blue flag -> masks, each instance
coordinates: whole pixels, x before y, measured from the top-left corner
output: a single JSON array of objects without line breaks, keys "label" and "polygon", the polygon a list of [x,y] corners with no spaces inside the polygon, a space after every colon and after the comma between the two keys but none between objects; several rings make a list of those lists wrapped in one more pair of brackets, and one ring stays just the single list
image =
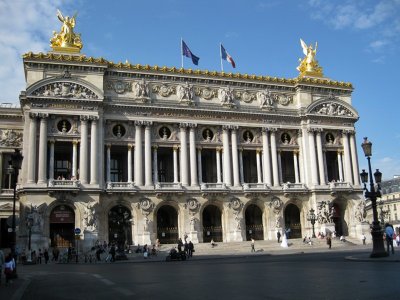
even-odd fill
[{"label": "blue flag", "polygon": [[191,51],[184,41],[182,39],[182,55],[192,59],[192,61],[194,65],[198,65],[199,57],[195,56]]}]

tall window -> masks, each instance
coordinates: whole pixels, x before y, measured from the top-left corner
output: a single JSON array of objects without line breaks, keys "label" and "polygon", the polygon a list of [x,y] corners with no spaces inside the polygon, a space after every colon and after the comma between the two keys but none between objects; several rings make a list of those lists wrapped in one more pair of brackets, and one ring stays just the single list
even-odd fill
[{"label": "tall window", "polygon": [[118,159],[111,159],[110,162],[110,178],[112,182],[118,182],[122,181],[122,170],[123,169],[119,168],[120,163]]},{"label": "tall window", "polygon": [[70,180],[71,174],[71,163],[69,160],[61,159],[56,159],[55,162],[55,169],[54,174],[56,179],[59,180],[65,179]]}]

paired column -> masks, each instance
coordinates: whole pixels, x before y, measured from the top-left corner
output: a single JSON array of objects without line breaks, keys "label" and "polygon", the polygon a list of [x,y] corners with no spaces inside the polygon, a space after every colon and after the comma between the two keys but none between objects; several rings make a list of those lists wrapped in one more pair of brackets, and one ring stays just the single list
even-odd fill
[{"label": "paired column", "polygon": [[356,148],[355,135],[355,131],[351,131],[350,134],[350,147],[352,162],[353,175],[353,179],[354,185],[360,185],[359,174],[358,160]]},{"label": "paired column", "polygon": [[181,182],[183,186],[188,186],[189,184],[188,169],[188,160],[187,141],[187,137],[186,130],[187,124],[180,123],[180,143],[181,141],[180,148],[180,168]]},{"label": "paired column", "polygon": [[268,138],[269,133],[269,129],[267,128],[263,128],[262,131],[263,152],[263,162],[264,160],[263,177],[264,183],[265,183],[269,186],[273,185],[272,184],[271,171],[271,159],[269,143],[269,136]]},{"label": "paired column", "polygon": [[40,125],[39,146],[39,159],[38,166],[39,164],[38,177],[38,183],[45,183],[47,180],[47,122],[48,114],[39,114],[40,120]]},{"label": "paired column", "polygon": [[321,134],[322,129],[318,129],[317,132],[316,136],[317,140],[317,147],[318,163],[320,179],[320,185],[326,185],[326,181],[325,170],[322,147],[322,143]]},{"label": "paired column", "polygon": [[239,165],[240,181],[242,183],[244,183],[244,178],[243,161],[243,148],[240,148],[239,151]]},{"label": "paired column", "polygon": [[309,150],[310,156],[311,176],[311,184],[314,185],[318,185],[318,178],[317,161],[315,148],[315,143],[314,130],[313,128],[309,128],[308,130]]},{"label": "paired column", "polygon": [[260,149],[256,149],[256,159],[257,173],[257,177],[259,185],[261,182],[262,184],[262,176],[261,167],[260,154],[261,150]]},{"label": "paired column", "polygon": [[296,150],[294,151],[293,152],[294,165],[295,177],[295,183],[300,183],[299,177],[299,173],[298,169],[299,171],[298,160],[298,153],[300,153]]},{"label": "paired column", "polygon": [[98,168],[99,164],[98,145],[98,123],[99,117],[97,116],[90,116],[91,124],[91,141],[90,162],[90,184],[98,184]]},{"label": "paired column", "polygon": [[131,183],[133,181],[132,178],[132,150],[133,146],[132,144],[128,144],[127,160],[128,168],[128,183]]},{"label": "paired column", "polygon": [[178,152],[179,146],[175,145],[173,147],[173,161],[174,179],[174,183],[178,183],[179,181],[178,164]]},{"label": "paired column", "polygon": [[343,179],[343,168],[342,153],[343,152],[339,151],[337,153],[338,159],[338,163],[339,175],[339,179],[342,183]]},{"label": "paired column", "polygon": [[145,154],[145,186],[149,186],[153,185],[152,178],[152,172],[151,145],[151,128],[152,122],[145,122],[144,125],[146,126],[145,129],[145,150],[144,148]]},{"label": "paired column", "polygon": [[[78,154],[78,142],[77,140],[73,140],[72,143],[72,178],[70,179],[77,179],[77,172]],[[51,167],[51,170],[54,170],[54,141],[53,143],[53,167]]]},{"label": "paired column", "polygon": [[344,170],[345,182],[352,183],[352,177],[351,163],[350,152],[348,135],[349,131],[345,130],[342,133],[343,142],[344,158],[344,164],[345,168]]},{"label": "paired column", "polygon": [[231,127],[231,134],[232,154],[232,158],[233,178],[233,183],[236,187],[240,186],[239,167],[238,153],[237,138],[237,131],[238,127],[236,125],[235,127]]},{"label": "paired column", "polygon": [[111,149],[111,144],[107,144],[106,146],[107,150],[106,155],[106,182],[111,182]]},{"label": "paired column", "polygon": [[278,163],[277,158],[277,150],[276,137],[276,133],[277,129],[276,128],[272,128],[271,131],[270,137],[271,139],[271,156],[272,162],[273,180],[273,184],[274,186],[278,186],[280,185],[279,180]]},{"label": "paired column", "polygon": [[221,183],[222,182],[221,179],[221,150],[223,150],[219,147],[217,147],[216,150],[216,156],[217,172],[217,183]]},{"label": "paired column", "polygon": [[189,139],[190,165],[191,185],[192,186],[198,186],[197,167],[196,154],[195,133],[195,128],[198,126],[195,124],[190,124],[189,127],[190,127],[189,134]]},{"label": "paired column", "polygon": [[159,182],[158,177],[158,146],[153,146],[153,180],[154,184],[157,184]]},{"label": "paired column", "polygon": [[27,183],[34,183],[35,181],[36,169],[36,150],[37,128],[37,122],[38,114],[36,113],[29,113],[30,122],[29,135],[29,141],[28,158],[27,179]]},{"label": "paired column", "polygon": [[227,126],[223,126],[222,128],[223,130],[223,134],[222,132],[223,138],[223,182],[228,186],[232,186],[232,181],[231,177],[232,177],[231,165],[230,161],[231,161],[230,157],[229,140],[229,127]]},{"label": "paired column", "polygon": [[139,121],[135,121],[135,142],[134,163],[134,175],[135,185],[138,186],[143,186],[143,159],[142,138],[142,126],[143,122]]},{"label": "paired column", "polygon": [[49,180],[54,180],[54,151],[55,141],[53,140],[51,140],[49,141],[50,145],[50,149],[49,166]]},{"label": "paired column", "polygon": [[85,115],[84,115],[80,117],[81,125],[81,134],[80,155],[80,180],[82,184],[84,184],[88,183],[88,170],[87,166],[88,162],[88,121],[89,117]]},{"label": "paired column", "polygon": [[202,153],[202,149],[203,148],[199,147],[197,149],[197,157],[198,173],[198,179],[200,185],[202,182],[202,156],[201,158]]}]

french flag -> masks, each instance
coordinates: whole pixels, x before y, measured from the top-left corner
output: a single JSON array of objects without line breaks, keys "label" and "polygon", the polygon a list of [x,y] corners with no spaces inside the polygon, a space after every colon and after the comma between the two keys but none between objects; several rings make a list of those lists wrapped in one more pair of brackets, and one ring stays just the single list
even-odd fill
[{"label": "french flag", "polygon": [[235,63],[233,59],[225,49],[221,43],[220,47],[221,45],[221,57],[222,59],[227,61],[231,64],[234,69],[235,67]]}]

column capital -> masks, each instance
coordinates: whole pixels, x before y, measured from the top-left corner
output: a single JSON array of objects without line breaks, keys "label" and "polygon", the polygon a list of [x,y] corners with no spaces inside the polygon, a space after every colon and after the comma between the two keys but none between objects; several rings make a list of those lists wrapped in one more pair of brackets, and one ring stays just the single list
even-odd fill
[{"label": "column capital", "polygon": [[198,151],[202,151],[202,147],[201,146],[197,146],[196,148]]},{"label": "column capital", "polygon": [[47,119],[49,116],[49,114],[47,113],[39,113],[38,112],[37,117],[41,119],[42,121]]},{"label": "column capital", "polygon": [[80,115],[80,120],[81,122],[85,122],[89,120],[89,116],[87,115]]},{"label": "column capital", "polygon": [[97,122],[99,120],[99,116],[93,115],[91,115],[88,117],[90,121],[95,122]]},{"label": "column capital", "polygon": [[[258,148],[256,150],[257,155],[258,154],[262,153],[262,149]],[[243,149],[239,149],[242,151],[243,151]],[[280,150],[279,149],[279,151],[280,151]]]},{"label": "column capital", "polygon": [[48,142],[51,144],[55,144],[55,139],[48,139]]},{"label": "column capital", "polygon": [[143,125],[147,127],[154,125],[153,124],[153,122],[151,121],[143,121]]},{"label": "column capital", "polygon": [[135,119],[134,124],[136,127],[140,126],[145,125],[145,121],[141,120],[136,120]]},{"label": "column capital", "polygon": [[300,151],[298,149],[294,149],[296,150],[293,150],[293,154],[296,155],[298,155]]},{"label": "column capital", "polygon": [[158,145],[153,145],[152,148],[153,150],[157,150],[159,148]]},{"label": "column capital", "polygon": [[216,151],[219,152],[223,150],[223,148],[221,147],[216,147]]},{"label": "column capital", "polygon": [[179,148],[179,145],[173,145],[172,149],[173,147],[173,151],[174,149],[175,151],[179,150],[180,146]]},{"label": "column capital", "polygon": [[238,130],[239,128],[239,126],[237,125],[222,125],[222,129],[225,130]]},{"label": "column capital", "polygon": [[77,145],[79,142],[79,140],[75,139],[73,139],[72,142],[73,145]]},{"label": "column capital", "polygon": [[342,131],[342,135],[353,134],[355,134],[355,130],[349,129],[345,129],[343,130]]},{"label": "column capital", "polygon": [[181,122],[183,123],[179,123],[179,127],[182,129],[183,128],[196,128],[197,126],[197,124],[195,123],[185,122]]},{"label": "column capital", "polygon": [[135,147],[132,145],[134,144],[129,143],[130,144],[127,144],[128,149],[130,150]]},{"label": "column capital", "polygon": [[317,135],[321,135],[322,131],[323,133],[323,128],[316,128],[314,129],[317,134]]},{"label": "column capital", "polygon": [[32,113],[29,113],[29,118],[31,119],[35,119],[39,117],[39,113],[34,112],[30,112]]},{"label": "column capital", "polygon": [[260,130],[267,132],[273,132],[277,131],[277,128],[275,127],[264,127]]},{"label": "column capital", "polygon": [[109,150],[111,147],[111,143],[107,143],[106,146]]}]

